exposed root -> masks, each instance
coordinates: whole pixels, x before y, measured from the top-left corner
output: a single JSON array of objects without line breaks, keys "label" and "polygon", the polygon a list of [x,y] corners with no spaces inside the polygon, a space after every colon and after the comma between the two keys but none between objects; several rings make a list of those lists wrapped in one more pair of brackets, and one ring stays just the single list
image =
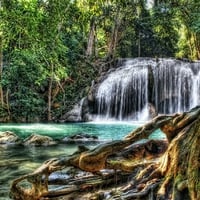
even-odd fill
[{"label": "exposed root", "polygon": [[[199,146],[200,142],[200,107],[196,107],[190,111],[182,114],[169,115],[165,116],[158,116],[148,123],[132,132],[122,141],[113,141],[99,146],[91,150],[86,149],[78,152],[71,156],[60,159],[52,159],[47,161],[34,172],[14,180],[11,186],[11,192],[13,199],[20,200],[37,200],[43,197],[61,196],[65,194],[84,192],[85,190],[89,191],[98,190],[102,187],[115,187],[119,189],[119,196],[111,195],[110,199],[142,199],[146,200],[148,195],[152,194],[158,200],[176,200],[183,199],[184,194],[184,200],[195,200],[200,199],[200,150]],[[65,187],[49,190],[49,175],[54,172],[65,168],[71,166],[88,172],[92,172],[94,175],[92,179],[88,177],[81,182],[81,178],[75,180],[72,178]],[[161,145],[161,143],[147,143],[143,145],[132,145],[134,142],[147,137],[158,128],[162,128],[168,139],[169,145],[166,151],[158,152],[154,152],[154,145]],[[97,175],[101,170],[111,168],[116,172],[116,176],[107,176],[106,180],[104,176]],[[24,182],[31,187],[26,188],[22,183]],[[145,158],[148,162],[143,162]],[[131,179],[127,176],[134,177]],[[127,172],[124,175],[123,171]],[[162,144],[163,149],[165,145]],[[121,184],[125,185],[123,188]]]}]

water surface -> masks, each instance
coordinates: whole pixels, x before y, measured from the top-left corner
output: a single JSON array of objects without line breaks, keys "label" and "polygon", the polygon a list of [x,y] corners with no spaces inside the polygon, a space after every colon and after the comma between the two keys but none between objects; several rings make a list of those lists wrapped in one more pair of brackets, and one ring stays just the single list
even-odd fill
[{"label": "water surface", "polygon": [[[0,200],[9,200],[9,189],[11,181],[16,178],[20,176],[33,171],[39,166],[46,160],[55,157],[59,157],[69,155],[77,150],[77,146],[74,144],[58,144],[60,145],[45,147],[39,147],[5,146],[0,145]],[[131,131],[135,129],[143,123],[119,123],[115,122],[111,123],[103,123],[90,123],[56,124],[0,124],[0,131],[11,131],[15,133],[19,136],[24,139],[29,136],[33,133],[50,136],[55,139],[61,139],[61,138],[79,133],[85,133],[98,136],[100,140],[114,140],[121,139]],[[165,136],[158,130],[151,135],[151,138],[162,138]]]}]

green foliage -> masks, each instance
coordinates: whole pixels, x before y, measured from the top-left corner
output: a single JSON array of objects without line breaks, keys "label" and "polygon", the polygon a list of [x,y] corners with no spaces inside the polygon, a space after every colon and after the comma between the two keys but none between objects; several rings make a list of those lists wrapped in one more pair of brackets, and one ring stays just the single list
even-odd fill
[{"label": "green foliage", "polygon": [[21,51],[16,50],[13,54],[12,59],[9,66],[5,66],[4,75],[2,79],[2,86],[10,93],[9,100],[9,104],[10,110],[12,114],[12,119],[18,121],[23,118],[27,121],[31,121],[35,116],[41,117],[41,111],[45,104],[44,100],[40,96],[38,92],[42,84],[43,80],[42,76],[38,76],[38,74],[43,74],[44,70],[41,66],[39,61],[36,55],[30,54],[30,52],[25,50]]},{"label": "green foliage", "polygon": [[[2,109],[0,116],[5,116],[6,111],[10,115],[12,120],[18,121],[21,119],[29,121],[39,118],[39,120],[47,120],[47,109],[54,117],[58,117],[71,107],[71,105],[85,95],[88,87],[93,79],[99,74],[98,64],[107,57],[135,57],[139,56],[164,57],[174,56],[191,58],[193,59],[200,58],[200,19],[199,8],[200,4],[198,0],[188,1],[183,0],[173,1],[155,1],[153,8],[147,8],[145,0],[113,0],[109,1],[75,0],[0,0],[0,59],[0,65],[3,70],[0,70],[0,86],[3,91],[3,99],[0,101]],[[88,47],[93,48],[91,56],[85,55]],[[88,45],[91,40],[91,46]]]},{"label": "green foliage", "polygon": [[184,0],[180,0],[175,3],[173,1],[169,1],[169,5],[174,12],[175,12],[176,18],[179,22],[181,24],[181,28],[179,30],[179,41],[178,46],[177,55],[186,56],[187,58],[194,59],[200,59],[200,41],[199,16],[200,18],[199,12],[200,2],[197,0],[188,1]]},{"label": "green foliage", "polygon": [[169,5],[164,3],[154,7],[153,12],[152,18],[153,24],[153,31],[155,35],[156,40],[155,45],[154,54],[157,56],[163,56],[172,57],[176,54],[178,38],[178,34],[177,30],[179,25],[177,21],[174,18],[174,13],[172,9],[168,6]]}]

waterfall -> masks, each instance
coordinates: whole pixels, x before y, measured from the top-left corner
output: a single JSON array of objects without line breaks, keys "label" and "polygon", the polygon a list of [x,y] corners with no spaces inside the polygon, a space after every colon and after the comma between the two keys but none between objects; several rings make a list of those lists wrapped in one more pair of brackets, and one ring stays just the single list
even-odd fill
[{"label": "waterfall", "polygon": [[191,98],[192,96],[190,103],[192,108],[193,107],[197,105],[200,105],[200,70],[197,75],[194,76],[193,83],[194,83],[193,86],[192,90],[192,94]]},{"label": "waterfall", "polygon": [[96,97],[98,110],[98,116],[106,118],[113,118],[121,120],[131,118],[136,120],[140,117],[142,110],[146,110],[148,102],[148,69],[145,63],[135,62],[127,60],[124,65],[108,75],[106,79],[101,83],[98,89]]},{"label": "waterfall", "polygon": [[83,106],[85,99],[86,98],[82,98],[79,103],[78,108],[78,112],[77,121],[82,121],[82,118]]},{"label": "waterfall", "polygon": [[161,59],[158,63],[153,69],[154,85],[154,89],[153,94],[154,104],[158,113],[163,113],[165,114],[186,111],[199,104],[200,98],[200,63],[196,62],[196,63],[185,62],[172,59]]},{"label": "waterfall", "polygon": [[149,116],[149,105],[153,106],[158,113],[168,114],[171,113],[187,111],[193,107],[200,104],[200,62],[191,62],[172,59],[161,59],[139,58],[134,59],[129,59],[124,61],[121,67],[114,69],[107,73],[103,80],[99,85],[96,92],[95,97],[96,113],[98,118],[124,120],[146,120]]},{"label": "waterfall", "polygon": [[165,60],[165,62],[159,62],[157,66],[153,69],[154,85],[154,90],[155,106],[158,112],[161,113],[172,113],[179,112],[187,110],[191,107],[191,103],[190,101],[192,92],[193,80],[193,74],[192,70],[189,65],[169,59],[170,60]]}]

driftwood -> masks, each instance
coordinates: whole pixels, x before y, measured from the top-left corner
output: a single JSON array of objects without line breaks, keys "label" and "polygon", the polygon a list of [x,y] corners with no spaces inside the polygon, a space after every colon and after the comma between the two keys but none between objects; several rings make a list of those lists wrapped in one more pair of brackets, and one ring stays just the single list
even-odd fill
[{"label": "driftwood", "polygon": [[[109,196],[106,197],[108,199],[150,199],[163,199],[177,200],[181,199],[190,200],[195,200],[200,199],[200,176],[199,172],[200,164],[200,150],[199,146],[200,142],[200,107],[196,107],[190,111],[181,114],[169,115],[162,115],[155,118],[143,126],[130,133],[122,141],[114,141],[102,144],[91,150],[86,148],[82,148],[74,154],[65,158],[60,159],[56,158],[47,161],[32,173],[20,177],[12,182],[11,189],[11,195],[14,200],[35,200],[48,198],[49,199],[56,199],[56,197],[68,195],[69,198],[74,199],[104,199],[106,192],[102,195],[102,190],[100,193],[100,188],[107,189],[109,184]],[[65,169],[70,166],[94,174],[88,177],[76,179],[72,178],[62,187],[55,190],[49,189],[49,176],[54,172]],[[166,135],[168,141],[149,141],[139,144],[134,144],[134,142],[147,138],[151,133],[160,128]],[[109,173],[106,175],[101,172],[105,169],[113,169],[113,177]],[[92,194],[89,192],[94,190],[97,192]],[[114,192],[110,187],[115,188]],[[95,194],[96,198],[91,196]]]}]

